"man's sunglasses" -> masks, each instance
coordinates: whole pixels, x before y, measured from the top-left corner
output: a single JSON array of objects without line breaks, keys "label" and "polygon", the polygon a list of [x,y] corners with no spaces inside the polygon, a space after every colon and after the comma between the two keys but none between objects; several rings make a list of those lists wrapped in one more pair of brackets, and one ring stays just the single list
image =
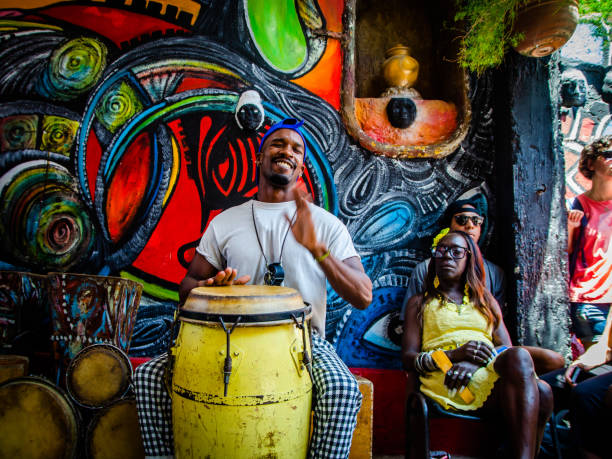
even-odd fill
[{"label": "man's sunglasses", "polygon": [[454,219],[457,224],[461,226],[465,226],[468,222],[470,219],[474,226],[479,226],[483,223],[484,219],[483,217],[479,216],[458,215],[454,215]]},{"label": "man's sunglasses", "polygon": [[470,253],[470,251],[466,248],[458,246],[437,246],[434,248],[432,248],[432,256],[435,258],[443,258],[448,252],[452,259],[456,260],[465,257],[466,253]]}]

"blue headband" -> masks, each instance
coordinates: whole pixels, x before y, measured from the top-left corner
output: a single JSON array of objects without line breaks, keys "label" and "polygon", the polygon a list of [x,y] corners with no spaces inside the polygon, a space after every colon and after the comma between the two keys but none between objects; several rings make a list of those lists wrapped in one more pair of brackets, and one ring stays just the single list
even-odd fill
[{"label": "blue headband", "polygon": [[257,152],[261,152],[263,145],[265,141],[272,133],[281,129],[289,129],[294,131],[298,133],[302,140],[304,147],[304,159],[306,158],[307,150],[306,142],[304,136],[299,128],[304,124],[304,120],[298,120],[294,118],[286,118],[275,124],[271,126],[262,138]]}]

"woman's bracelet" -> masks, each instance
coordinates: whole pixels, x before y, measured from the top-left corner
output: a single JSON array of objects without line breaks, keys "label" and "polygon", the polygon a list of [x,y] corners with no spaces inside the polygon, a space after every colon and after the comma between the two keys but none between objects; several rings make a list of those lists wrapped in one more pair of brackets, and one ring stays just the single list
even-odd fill
[{"label": "woman's bracelet", "polygon": [[432,351],[427,352],[420,352],[415,359],[415,368],[418,373],[422,375],[426,374],[427,372],[431,372],[437,370],[438,368],[431,355]]}]

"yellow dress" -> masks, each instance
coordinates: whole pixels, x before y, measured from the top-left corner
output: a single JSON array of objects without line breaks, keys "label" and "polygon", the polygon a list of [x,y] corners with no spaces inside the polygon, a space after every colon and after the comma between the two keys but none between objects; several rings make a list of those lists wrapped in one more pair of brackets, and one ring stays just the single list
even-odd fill
[{"label": "yellow dress", "polygon": [[[425,304],[423,315],[422,351],[430,351],[439,349],[448,350],[457,348],[471,340],[483,341],[493,347],[492,336],[492,326],[488,324],[485,316],[471,303],[459,306],[451,302],[444,302],[434,297]],[[420,377],[422,392],[440,404],[446,409],[455,409],[463,411],[475,410],[481,407],[490,394],[493,387],[499,376],[493,368],[494,359],[485,367],[480,367],[473,375],[469,383],[468,387],[475,397],[474,401],[469,404],[465,403],[458,394],[451,398],[448,389],[444,384],[445,374],[439,370],[432,372]]]}]

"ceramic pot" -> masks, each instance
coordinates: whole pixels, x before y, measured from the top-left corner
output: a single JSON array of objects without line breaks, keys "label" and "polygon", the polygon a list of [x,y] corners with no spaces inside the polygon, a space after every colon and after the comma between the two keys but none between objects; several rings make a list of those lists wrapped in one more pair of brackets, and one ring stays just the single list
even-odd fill
[{"label": "ceramic pot", "polygon": [[397,88],[400,87],[408,88],[415,84],[418,77],[419,65],[418,61],[410,55],[410,48],[399,44],[386,51],[385,55],[386,59],[383,63],[383,76],[388,86]]},{"label": "ceramic pot", "polygon": [[522,33],[524,37],[514,48],[518,53],[531,57],[543,57],[549,55],[562,46],[570,39],[577,25],[579,17],[577,0],[532,0],[518,10],[512,34]]}]

